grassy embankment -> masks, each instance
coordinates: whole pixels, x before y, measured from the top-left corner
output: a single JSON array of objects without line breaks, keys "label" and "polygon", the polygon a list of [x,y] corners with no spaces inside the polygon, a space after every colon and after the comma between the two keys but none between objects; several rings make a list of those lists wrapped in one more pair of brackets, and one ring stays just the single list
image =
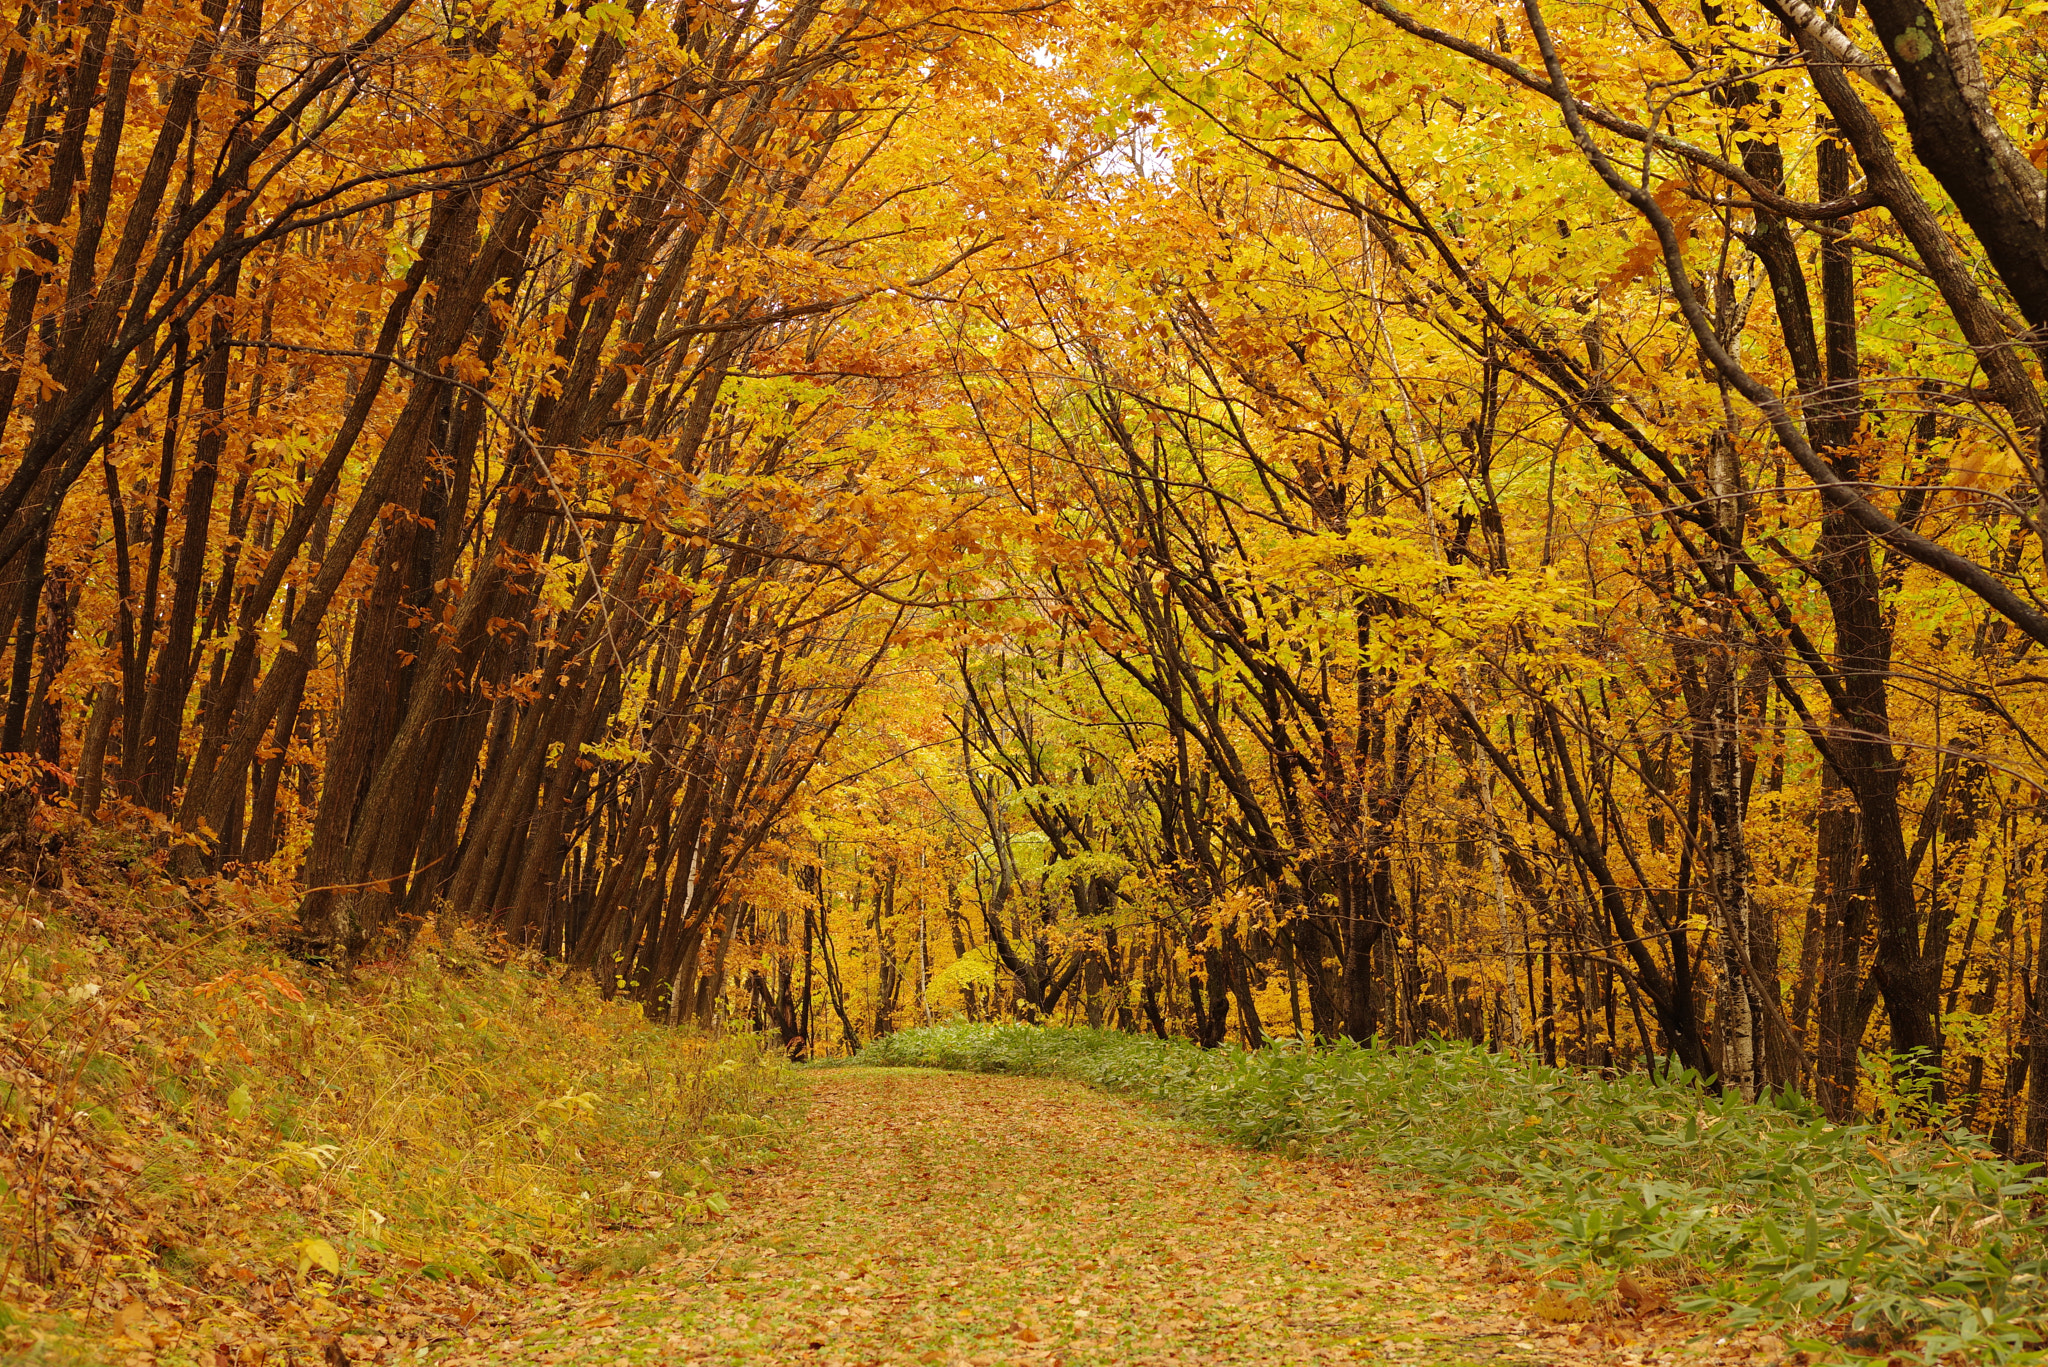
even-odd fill
[{"label": "grassy embankment", "polygon": [[771,1132],[762,1115],[788,1074],[747,1039],[709,1038],[650,1026],[638,1012],[469,939],[440,944],[430,932],[407,955],[341,975],[298,964],[276,948],[294,905],[288,889],[221,883],[195,892],[164,880],[140,834],[102,831],[84,837],[39,889],[0,882],[0,1361],[69,1363],[152,1351],[160,1362],[412,1361],[516,1308],[524,1283],[633,1272],[722,1212],[719,1168]]},{"label": "grassy embankment", "polygon": [[1935,1359],[1954,1352],[1971,1361],[2048,1362],[2048,1184],[1961,1134],[1938,1137],[1905,1125],[1832,1126],[1798,1098],[1755,1106],[1705,1093],[1695,1079],[1603,1078],[1535,1066],[1456,1044],[1412,1049],[1210,1050],[1115,1032],[1018,1026],[950,1026],[904,1031],[868,1046],[859,1062],[1068,1078],[1149,1100],[1247,1147],[1372,1161],[1389,1181],[1409,1176],[1450,1184],[1483,1198],[1485,1234],[1565,1289],[1546,1298],[1561,1313],[1590,1312],[1608,1294],[1669,1296],[1679,1308],[1749,1322],[1835,1321],[1854,1343]]}]

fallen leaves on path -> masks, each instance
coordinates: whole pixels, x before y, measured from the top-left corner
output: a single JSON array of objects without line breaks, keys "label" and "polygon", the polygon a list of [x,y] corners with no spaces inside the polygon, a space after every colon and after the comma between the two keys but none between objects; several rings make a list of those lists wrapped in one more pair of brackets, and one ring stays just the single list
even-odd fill
[{"label": "fallen leaves on path", "polygon": [[1778,1340],[1753,1334],[1707,1343],[1697,1323],[1659,1312],[1625,1320],[1609,1309],[1545,1313],[1546,1295],[1452,1232],[1452,1213],[1433,1197],[1384,1189],[1362,1171],[1326,1162],[1283,1160],[1230,1148],[1127,1103],[1070,1083],[902,1070],[844,1070],[811,1075],[807,1114],[787,1157],[750,1173],[735,1191],[734,1214],[711,1243],[625,1283],[565,1289],[478,1334],[443,1362],[453,1367],[510,1364],[758,1363],[1039,1365],[1342,1362],[1629,1364],[1684,1359],[1771,1362],[1785,1352]]}]

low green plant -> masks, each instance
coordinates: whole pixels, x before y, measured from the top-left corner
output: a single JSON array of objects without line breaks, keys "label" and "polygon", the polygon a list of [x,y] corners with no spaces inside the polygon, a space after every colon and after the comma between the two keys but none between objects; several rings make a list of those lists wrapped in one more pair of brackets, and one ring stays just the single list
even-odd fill
[{"label": "low green plant", "polygon": [[1146,1099],[1247,1147],[1377,1161],[1384,1173],[1440,1179],[1480,1196],[1493,1242],[1518,1226],[1537,1231],[1515,1247],[1530,1265],[1609,1277],[1626,1270],[1676,1286],[1679,1307],[1744,1323],[1829,1319],[1908,1340],[1927,1361],[1953,1354],[1998,1363],[2048,1362],[2048,1185],[2029,1167],[1998,1159],[1970,1134],[1918,1132],[1892,1118],[1884,1126],[1834,1125],[1794,1095],[1754,1104],[1713,1094],[1691,1073],[1604,1079],[1441,1042],[1404,1050],[1350,1046],[1211,1051],[1117,1032],[1022,1026],[945,1026],[903,1031],[870,1044],[859,1063],[1063,1077]]}]

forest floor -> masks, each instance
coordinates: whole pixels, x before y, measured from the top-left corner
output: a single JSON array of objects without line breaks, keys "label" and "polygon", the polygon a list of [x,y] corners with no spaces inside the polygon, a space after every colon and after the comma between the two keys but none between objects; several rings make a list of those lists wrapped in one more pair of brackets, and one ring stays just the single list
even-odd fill
[{"label": "forest floor", "polygon": [[1250,1153],[1074,1082],[851,1067],[811,1072],[787,1104],[787,1141],[734,1178],[731,1215],[696,1249],[626,1278],[541,1291],[523,1306],[477,1325],[444,1364],[820,1363],[1115,1364],[1382,1362],[1426,1364],[1767,1363],[1804,1361],[1767,1333],[1723,1334],[1704,1322],[1640,1306],[1574,1304],[1472,1243],[1468,1213],[1431,1194],[1379,1185],[1368,1168]]}]

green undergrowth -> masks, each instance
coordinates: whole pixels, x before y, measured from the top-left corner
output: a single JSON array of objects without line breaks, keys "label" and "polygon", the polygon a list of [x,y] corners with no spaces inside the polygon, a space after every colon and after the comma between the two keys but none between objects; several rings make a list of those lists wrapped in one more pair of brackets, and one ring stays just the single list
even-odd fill
[{"label": "green undergrowth", "polygon": [[342,973],[298,963],[279,949],[294,903],[289,889],[224,883],[192,891],[158,878],[146,849],[108,870],[102,838],[58,890],[0,887],[0,1339],[53,1361],[80,1360],[78,1343],[107,1339],[211,1364],[212,1343],[281,1344],[359,1329],[402,1301],[427,1308],[424,1322],[454,1333],[479,1301],[528,1283],[635,1270],[724,1211],[721,1170],[775,1136],[769,1118],[789,1069],[749,1037],[680,1032],[649,1023],[636,1006],[601,1001],[587,984],[469,936],[426,933],[403,955]]},{"label": "green undergrowth", "polygon": [[1544,1067],[1449,1042],[1402,1050],[1351,1046],[1214,1051],[1109,1031],[1012,1026],[944,1026],[904,1031],[869,1045],[858,1062],[1068,1078],[1145,1099],[1251,1148],[1374,1161],[1386,1174],[1433,1178],[1484,1197],[1486,1236],[1552,1276],[1562,1272],[1596,1295],[1622,1277],[1670,1288],[1678,1308],[1750,1322],[1835,1322],[1857,1343],[1920,1356],[2017,1363],[2048,1361],[2048,1187],[2028,1168],[1995,1158],[1972,1137],[1831,1124],[1796,1096],[1760,1105],[1712,1096],[1694,1076],[1604,1078]]}]

